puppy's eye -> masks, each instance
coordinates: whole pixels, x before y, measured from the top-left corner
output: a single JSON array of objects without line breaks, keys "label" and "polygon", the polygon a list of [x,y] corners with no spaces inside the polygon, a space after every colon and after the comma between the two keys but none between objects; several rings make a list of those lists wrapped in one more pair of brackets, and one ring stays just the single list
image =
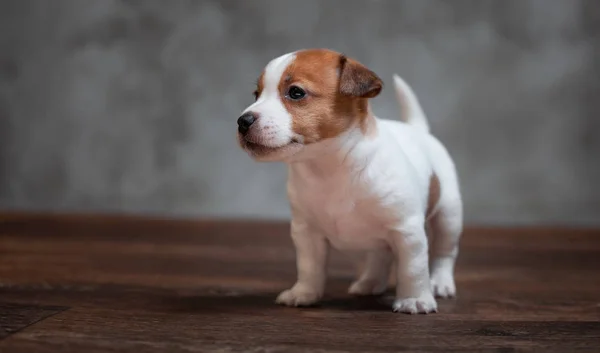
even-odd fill
[{"label": "puppy's eye", "polygon": [[254,91],[253,94],[253,95],[255,99],[255,101],[257,100],[259,96],[259,92],[258,91]]},{"label": "puppy's eye", "polygon": [[295,100],[299,100],[305,97],[306,96],[306,92],[301,88],[297,86],[291,86],[288,90],[287,95],[290,99]]}]

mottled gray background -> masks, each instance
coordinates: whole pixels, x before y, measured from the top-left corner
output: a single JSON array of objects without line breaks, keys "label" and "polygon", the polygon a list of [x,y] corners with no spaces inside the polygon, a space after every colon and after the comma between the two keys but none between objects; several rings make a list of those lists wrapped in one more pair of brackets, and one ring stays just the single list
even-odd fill
[{"label": "mottled gray background", "polygon": [[[285,194],[285,169],[282,165],[253,163],[235,144],[236,118],[244,106],[250,103],[255,78],[269,59],[289,51],[307,47],[330,47],[356,57],[379,73],[389,83],[394,71],[407,78],[421,98],[435,133],[444,141],[455,158],[461,176],[468,222],[483,224],[547,224],[600,225],[600,117],[600,0],[486,0],[293,1],[271,0],[222,1],[144,0],[0,0],[0,209],[121,212],[189,217],[199,216],[281,218],[289,217]],[[377,115],[396,119],[399,113],[390,88],[373,102]]]}]

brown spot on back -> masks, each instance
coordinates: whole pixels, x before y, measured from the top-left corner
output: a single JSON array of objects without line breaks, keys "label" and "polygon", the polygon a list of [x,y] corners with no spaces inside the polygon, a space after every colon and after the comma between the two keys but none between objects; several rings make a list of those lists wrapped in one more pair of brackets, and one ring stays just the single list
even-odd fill
[{"label": "brown spot on back", "polygon": [[439,201],[441,192],[440,181],[434,171],[430,176],[429,185],[428,200],[426,214],[426,218],[429,218],[437,205]]},{"label": "brown spot on back", "polygon": [[[278,87],[282,102],[293,119],[292,127],[295,132],[303,136],[306,144],[317,142],[323,139],[335,137],[347,130],[357,119],[364,134],[375,131],[374,121],[369,121],[368,103],[367,99],[373,96],[364,97],[348,94],[341,91],[342,84],[351,85],[342,81],[345,68],[354,72],[346,75],[352,78],[361,77],[360,70],[368,70],[357,62],[333,51],[320,49],[297,51],[295,59],[287,68],[283,74]],[[307,96],[302,100],[294,101],[284,97],[290,85],[296,85],[307,91]]]}]

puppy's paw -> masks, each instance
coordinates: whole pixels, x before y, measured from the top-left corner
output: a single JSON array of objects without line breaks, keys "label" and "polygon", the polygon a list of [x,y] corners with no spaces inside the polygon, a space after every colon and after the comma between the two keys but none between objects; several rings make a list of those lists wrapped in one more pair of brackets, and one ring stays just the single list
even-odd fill
[{"label": "puppy's paw", "polygon": [[378,279],[359,279],[351,284],[348,290],[349,295],[362,296],[379,295],[385,292],[387,288],[387,281],[383,281]]},{"label": "puppy's paw", "polygon": [[427,293],[415,298],[403,298],[395,300],[393,306],[393,311],[396,312],[411,314],[424,314],[433,313],[437,312],[437,303],[435,299],[431,293]]},{"label": "puppy's paw", "polygon": [[447,271],[437,271],[432,274],[431,279],[431,286],[433,294],[437,297],[442,298],[451,298],[456,296],[456,288],[454,280],[453,275]]},{"label": "puppy's paw", "polygon": [[276,303],[282,305],[295,307],[299,307],[310,306],[316,303],[320,300],[322,295],[316,291],[301,287],[302,286],[295,286],[290,289],[284,291],[280,293],[276,300]]}]

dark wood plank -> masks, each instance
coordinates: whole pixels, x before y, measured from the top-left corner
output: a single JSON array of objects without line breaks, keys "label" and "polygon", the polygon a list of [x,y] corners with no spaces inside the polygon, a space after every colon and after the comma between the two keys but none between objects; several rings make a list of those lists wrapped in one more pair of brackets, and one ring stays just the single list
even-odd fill
[{"label": "dark wood plank", "polygon": [[67,307],[51,306],[45,306],[25,304],[4,303],[0,302],[0,340],[44,319],[67,309]]},{"label": "dark wood plank", "polygon": [[[294,282],[294,253],[285,223],[255,222],[161,220],[113,216],[74,216],[2,214],[0,218],[0,302],[39,307],[70,308],[24,329],[0,342],[0,352],[202,352],[373,352],[396,351],[425,352],[493,352],[528,351],[561,352],[600,352],[600,231],[580,229],[504,229],[470,228],[465,231],[457,274],[459,297],[455,300],[441,300],[439,314],[424,316],[393,314],[389,309],[392,292],[380,298],[354,299],[345,293],[355,271],[346,257],[334,253],[327,296],[319,307],[303,309],[282,308],[273,303],[276,293]],[[9,318],[0,322],[19,323],[0,305],[0,316]]]}]

